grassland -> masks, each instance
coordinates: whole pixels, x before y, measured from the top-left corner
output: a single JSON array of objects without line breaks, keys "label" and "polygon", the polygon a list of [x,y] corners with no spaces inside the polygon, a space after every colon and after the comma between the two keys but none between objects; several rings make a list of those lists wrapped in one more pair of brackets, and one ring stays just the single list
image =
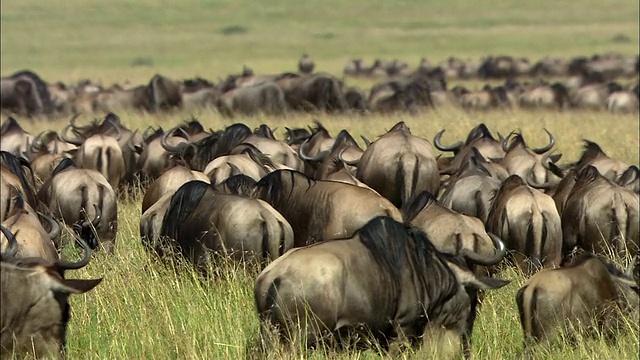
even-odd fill
[{"label": "grassland", "polygon": [[[523,55],[535,59],[548,55],[565,57],[611,51],[628,55],[638,54],[638,3],[625,0],[562,2],[548,0],[532,1],[352,1],[305,2],[289,0],[263,2],[247,1],[111,1],[3,1],[0,18],[1,72],[3,76],[26,67],[39,73],[45,80],[71,82],[84,78],[110,82],[146,82],[156,71],[178,79],[197,75],[212,79],[240,70],[242,64],[251,65],[258,74],[292,70],[301,52],[309,52],[318,62],[318,69],[338,74],[348,58],[397,58],[416,64],[421,55],[437,61],[452,55],[474,59],[489,54]],[[104,277],[104,282],[90,293],[72,298],[73,313],[68,336],[69,359],[218,359],[251,357],[257,337],[258,323],[252,296],[254,274],[231,264],[222,264],[221,277],[202,283],[188,267],[158,265],[140,246],[139,227],[141,191],[119,202],[119,230],[116,253],[109,257],[99,253],[88,267],[72,275],[83,278]],[[482,122],[503,134],[520,128],[531,145],[546,144],[545,126],[557,137],[557,151],[564,154],[562,162],[575,161],[580,155],[583,137],[598,142],[610,156],[638,165],[639,147],[638,116],[590,112],[509,111],[468,113],[453,109],[440,109],[415,116],[402,115],[361,117],[296,115],[279,118],[252,118],[224,119],[214,112],[195,113],[205,126],[216,129],[240,120],[252,127],[264,122],[278,128],[280,138],[284,127],[306,126],[318,118],[334,135],[345,127],[355,136],[364,135],[373,139],[400,120],[405,120],[415,134],[431,139],[438,130],[445,128],[444,142],[462,139],[472,127]],[[522,336],[513,295],[525,279],[511,268],[500,273],[500,277],[514,280],[506,287],[488,294],[479,315],[473,337],[473,354],[476,359],[521,359]],[[576,346],[560,345],[537,355],[542,359],[637,359],[640,336],[636,330],[621,333],[617,343],[607,343],[600,339],[582,340]],[[191,115],[182,113],[154,117],[133,113],[121,113],[124,124],[138,129],[154,123],[167,128]],[[272,358],[309,358],[372,359],[381,358],[375,351],[338,353],[281,351]],[[28,131],[61,130],[64,120],[22,122]],[[397,357],[413,359],[438,358],[428,346],[417,352],[408,352]]]}]

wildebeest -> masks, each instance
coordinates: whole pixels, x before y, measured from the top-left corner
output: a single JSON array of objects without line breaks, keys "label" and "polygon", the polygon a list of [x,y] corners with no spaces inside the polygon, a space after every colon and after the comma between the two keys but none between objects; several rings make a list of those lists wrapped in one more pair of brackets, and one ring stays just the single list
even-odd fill
[{"label": "wildebeest", "polygon": [[38,75],[31,71],[24,70],[15,73],[10,76],[0,79],[0,107],[21,115],[30,117],[34,116],[51,114],[53,109],[50,95],[47,84]]},{"label": "wildebeest", "polygon": [[601,175],[595,167],[589,166],[578,175],[566,202],[562,216],[562,225],[566,252],[576,246],[600,255],[611,251],[616,254],[623,254],[628,253],[635,255],[639,253],[640,235],[638,219],[639,215],[640,200],[637,194],[630,190],[622,187]]},{"label": "wildebeest", "polygon": [[[14,202],[12,196],[19,192],[22,197],[30,206],[36,210],[41,210],[41,207],[36,197],[35,186],[35,178],[31,166],[27,160],[21,157],[14,156],[14,155],[5,151],[0,151],[0,182],[2,190],[0,193],[0,204],[3,206],[0,209],[0,221],[3,221],[5,217],[12,209]],[[27,171],[30,172],[29,177]]]},{"label": "wildebeest", "polygon": [[92,126],[83,129],[84,131],[79,138],[72,138],[66,135],[69,128],[73,126],[73,122],[62,131],[61,138],[66,141],[79,147],[74,156],[74,160],[78,167],[95,170],[102,174],[108,181],[115,190],[119,187],[126,174],[126,166],[123,153],[117,138],[105,134],[101,132],[101,126]]},{"label": "wildebeest", "polygon": [[439,176],[437,164],[434,155],[434,150],[430,142],[417,136],[412,135],[408,126],[404,122],[400,122],[395,125],[385,134],[369,145],[358,162],[356,177],[393,203],[396,207],[401,207],[409,203],[412,197],[424,191],[436,194],[439,187]]},{"label": "wildebeest", "polygon": [[563,242],[561,221],[555,203],[550,196],[528,186],[524,182],[518,175],[512,175],[503,182],[495,197],[486,225],[487,231],[497,235],[506,242],[507,248],[512,251],[516,264],[526,273],[530,273],[542,267],[552,267],[559,266],[562,261]]},{"label": "wildebeest", "polygon": [[466,355],[469,356],[468,342],[474,322],[477,290],[500,288],[509,282],[476,276],[466,268],[463,258],[448,256],[437,251],[422,231],[399,223],[388,217],[375,217],[349,239],[324,242],[290,251],[266,267],[255,281],[254,294],[264,340],[273,325],[287,341],[297,339],[296,333],[300,333],[299,340],[312,347],[335,335],[338,342],[348,341],[347,336],[352,332],[369,335],[380,340],[384,348],[393,337],[404,337],[416,346],[427,327],[443,328],[462,337]]},{"label": "wildebeest", "polygon": [[389,216],[398,221],[403,220],[400,212],[391,202],[374,192],[368,189],[349,184],[331,181],[314,180],[299,172],[290,170],[278,170],[265,176],[257,183],[255,194],[258,198],[264,200],[270,204],[287,219],[293,229],[295,238],[294,246],[298,247],[312,244],[316,242],[350,237],[361,227],[376,216]]},{"label": "wildebeest", "polygon": [[158,74],[155,74],[151,79],[147,86],[148,98],[148,106],[150,111],[157,113],[161,110],[167,110],[182,107],[182,98],[180,89],[180,85],[178,82]]},{"label": "wildebeest", "polygon": [[425,232],[429,240],[438,251],[453,255],[463,254],[477,263],[496,263],[505,256],[506,249],[499,250],[500,246],[504,245],[501,239],[493,234],[486,232],[485,227],[480,219],[458,213],[439,204],[433,195],[427,192],[423,192],[416,197],[411,204],[406,207],[403,215],[405,221]]},{"label": "wildebeest", "polygon": [[225,116],[233,116],[234,113],[245,115],[254,115],[259,113],[263,113],[271,115],[281,115],[287,110],[287,106],[282,88],[273,82],[264,82],[248,87],[239,87],[225,92],[216,102],[217,109]]},{"label": "wildebeest", "polygon": [[[101,173],[94,170],[77,168],[71,159],[64,159],[54,170],[51,177],[42,187],[38,193],[38,197],[58,219],[64,221],[67,225],[78,224],[86,234],[85,238],[91,248],[96,249],[101,246],[108,252],[113,251],[115,244],[117,232],[117,198],[114,190]],[[96,228],[97,240],[92,234],[92,228]]]},{"label": "wildebeest", "polygon": [[[77,262],[72,262],[59,260],[54,263],[47,263],[38,258],[12,258],[10,250],[0,256],[0,293],[2,306],[0,322],[0,342],[2,358],[31,355],[37,358],[52,357],[61,359],[65,357],[66,335],[68,324],[70,320],[70,307],[68,300],[69,294],[80,294],[91,290],[101,282],[103,278],[90,280],[72,279],[65,279],[66,270],[79,269],[88,264],[91,253],[86,245],[83,259]],[[14,247],[16,241],[10,232],[0,226],[2,232]]]},{"label": "wildebeest", "polygon": [[175,246],[203,272],[211,260],[211,254],[215,252],[238,260],[253,261],[260,263],[275,259],[283,254],[293,246],[293,232],[288,222],[273,207],[261,200],[219,193],[210,184],[200,181],[190,181],[181,186],[174,194],[164,216],[160,235],[170,239],[169,244]]},{"label": "wildebeest", "polygon": [[570,265],[560,268],[543,270],[532,276],[516,294],[516,301],[525,338],[525,346],[533,342],[547,344],[551,343],[563,330],[570,339],[581,330],[590,328],[610,337],[618,335],[621,321],[621,316],[628,314],[637,314],[638,306],[638,285],[631,277],[631,273],[638,264],[631,263],[625,275],[612,264],[590,253],[585,253],[574,260]]},{"label": "wildebeest", "polygon": [[343,111],[347,109],[347,105],[341,83],[338,79],[331,75],[326,73],[317,73],[307,76],[286,76],[275,80],[284,91],[285,99],[290,109],[297,111],[323,111],[333,113]]},{"label": "wildebeest", "polygon": [[29,150],[30,143],[33,141],[33,136],[24,130],[23,129],[15,118],[9,117],[2,125],[0,129],[0,150],[8,152],[19,157],[26,157]]},{"label": "wildebeest", "polygon": [[189,181],[194,180],[209,182],[209,178],[203,173],[199,171],[191,170],[182,165],[178,165],[166,171],[150,185],[144,195],[142,202],[142,214],[151,206],[163,196],[166,194],[175,192],[180,186]]},{"label": "wildebeest", "polygon": [[584,150],[580,158],[574,167],[579,173],[589,166],[592,166],[596,168],[600,174],[613,181],[617,179],[628,169],[628,165],[621,161],[610,157],[605,153],[597,143],[588,140],[584,140]]}]

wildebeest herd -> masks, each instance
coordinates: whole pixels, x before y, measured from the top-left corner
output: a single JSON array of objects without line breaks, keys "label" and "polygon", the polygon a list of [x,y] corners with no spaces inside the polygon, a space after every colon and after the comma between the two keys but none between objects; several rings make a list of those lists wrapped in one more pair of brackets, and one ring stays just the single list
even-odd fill
[{"label": "wildebeest herd", "polygon": [[[342,78],[323,72],[314,72],[315,64],[306,53],[299,61],[297,72],[258,75],[245,66],[241,73],[230,75],[216,83],[200,77],[178,81],[156,73],[146,85],[118,84],[106,87],[86,79],[76,84],[48,83],[32,71],[21,71],[1,79],[1,109],[8,113],[23,116],[65,117],[74,113],[115,112],[132,109],[147,113],[155,113],[180,109],[191,111],[198,109],[215,110],[226,116],[262,113],[276,115],[295,112],[370,113],[418,112],[422,110],[450,106],[471,110],[504,109],[516,107],[525,108],[609,110],[618,113],[637,113],[639,108],[638,56],[630,57],[608,54],[568,59],[544,58],[536,62],[509,56],[493,56],[477,61],[450,58],[438,64],[433,64],[424,58],[415,69],[403,62],[396,60],[390,62],[377,60],[370,66],[366,66],[361,59],[352,60],[345,66]],[[449,88],[448,80],[470,79],[493,80],[479,89],[471,89],[458,85]],[[345,76],[354,77],[368,77],[380,81],[368,89],[345,85]],[[496,85],[495,79],[504,79],[504,83]]]},{"label": "wildebeest herd", "polygon": [[[140,227],[141,242],[151,255],[160,259],[185,258],[204,276],[224,257],[259,270],[254,289],[263,349],[300,338],[311,348],[323,344],[340,346],[362,338],[376,341],[383,349],[398,340],[419,346],[426,331],[445,331],[459,336],[465,356],[470,356],[470,338],[483,291],[500,288],[510,281],[495,278],[500,266],[516,266],[531,278],[516,296],[526,344],[550,341],[562,327],[592,324],[603,335],[615,330],[620,318],[631,318],[638,307],[639,236],[638,217],[640,182],[638,167],[610,158],[597,143],[585,141],[582,157],[573,162],[559,164],[560,154],[554,154],[555,136],[547,130],[548,144],[531,148],[522,132],[494,136],[483,123],[470,130],[467,138],[449,145],[443,143],[444,128],[431,141],[414,135],[403,121],[362,148],[345,128],[334,137],[319,123],[308,129],[286,128],[286,138],[280,141],[266,124],[253,130],[240,122],[218,130],[206,130],[195,118],[170,128],[127,129],[113,112],[102,119],[79,125],[76,116],[60,132],[26,133],[15,118],[9,118],[1,128],[2,313],[1,330],[2,354],[26,352],[65,354],[65,333],[70,313],[67,296],[92,290],[101,280],[66,280],[65,271],[87,265],[92,249],[110,254],[116,246],[118,197],[136,183],[144,189]],[[61,230],[67,225],[84,251],[84,258],[76,263],[59,260]],[[605,257],[625,262],[634,257],[624,273]],[[437,156],[436,149],[452,155]]]}]

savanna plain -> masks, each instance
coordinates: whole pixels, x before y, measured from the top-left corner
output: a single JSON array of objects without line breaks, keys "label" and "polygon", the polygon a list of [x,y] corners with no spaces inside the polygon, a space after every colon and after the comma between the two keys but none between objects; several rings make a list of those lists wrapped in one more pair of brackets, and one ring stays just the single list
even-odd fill
[{"label": "savanna plain", "polygon": [[[155,72],[178,79],[200,76],[214,81],[240,71],[244,63],[260,74],[294,71],[298,57],[305,51],[315,58],[317,70],[341,76],[343,66],[349,58],[397,58],[415,66],[423,55],[436,62],[451,56],[477,59],[487,55],[528,56],[533,62],[547,55],[567,58],[608,52],[638,55],[638,3],[626,0],[580,1],[431,1],[267,1],[152,1],[10,0],[2,2],[1,31],[2,77],[23,69],[33,70],[48,82],[74,83],[87,78],[107,85],[126,82],[145,84]],[[68,359],[232,359],[256,357],[259,324],[253,297],[253,282],[257,273],[232,263],[216,264],[216,276],[204,282],[187,264],[160,264],[143,249],[138,230],[143,189],[137,188],[121,198],[118,210],[119,231],[114,254],[97,253],[89,266],[72,274],[80,278],[104,277],[104,282],[91,292],[71,298],[72,314],[68,335]],[[403,119],[415,135],[431,139],[440,129],[447,129],[443,139],[448,143],[465,138],[469,130],[482,121],[496,134],[520,129],[531,146],[547,144],[543,127],[555,134],[557,152],[564,154],[559,163],[576,161],[582,152],[582,138],[597,142],[608,155],[637,166],[639,154],[639,115],[616,115],[605,112],[500,110],[487,112],[467,112],[451,108],[440,108],[413,115],[330,116],[325,114],[223,118],[217,112],[173,113],[159,116],[135,113],[118,113],[124,125],[142,130],[150,125],[167,129],[194,115],[206,128],[219,129],[238,121],[254,128],[263,122],[277,128],[276,136],[283,140],[285,127],[306,127],[318,119],[334,136],[345,128],[356,138],[363,134],[372,140]],[[503,268],[498,277],[513,280],[506,288],[488,292],[480,308],[472,339],[472,357],[478,359],[521,359],[523,339],[514,295],[526,278],[512,268]],[[573,345],[560,342],[534,355],[541,359],[638,359],[638,319],[632,317],[613,343],[600,338],[579,340]],[[282,349],[268,358],[356,359],[401,358],[412,359],[441,358],[437,349],[425,346],[419,349],[382,354],[375,349],[350,351]],[[68,120],[18,120],[27,131],[61,130]],[[345,82],[367,88],[373,82],[346,78]],[[480,88],[484,82],[465,80],[465,87]],[[67,247],[62,255],[71,257],[78,251]]]}]

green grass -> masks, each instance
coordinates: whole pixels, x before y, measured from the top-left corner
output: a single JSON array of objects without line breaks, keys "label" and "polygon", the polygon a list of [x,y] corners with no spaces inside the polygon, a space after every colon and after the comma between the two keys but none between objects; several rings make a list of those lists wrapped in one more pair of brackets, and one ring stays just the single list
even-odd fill
[{"label": "green grass", "polygon": [[[183,78],[199,75],[211,79],[239,72],[244,64],[251,66],[258,74],[294,70],[299,56],[306,51],[316,59],[317,69],[339,74],[348,59],[361,56],[370,63],[376,57],[405,60],[415,67],[422,55],[438,62],[452,55],[477,59],[492,54],[527,56],[536,60],[546,55],[567,57],[605,52],[633,55],[638,54],[638,2],[623,0],[564,2],[551,0],[527,1],[434,1],[342,1],[336,0],[303,2],[294,0],[254,1],[249,0],[227,1],[140,1],[54,0],[44,3],[33,0],[8,0],[2,2],[0,25],[3,76],[24,68],[35,70],[48,80],[70,82],[85,78],[103,81],[107,84],[128,80],[138,83],[147,82],[156,71],[170,77]],[[617,40],[621,35],[629,38],[627,42]]]},{"label": "green grass", "polygon": [[[315,58],[318,69],[340,74],[346,61],[351,57],[401,59],[415,66],[422,55],[439,62],[451,55],[477,59],[490,54],[506,54],[539,59],[546,55],[567,57],[605,52],[633,55],[638,53],[638,2],[623,0],[561,2],[548,0],[532,1],[339,1],[335,0],[307,2],[286,0],[264,2],[248,1],[155,1],[3,0],[0,18],[1,76],[28,67],[48,81],[74,82],[85,77],[108,84],[127,80],[144,84],[156,72],[178,79],[199,75],[212,80],[240,71],[243,63],[253,67],[257,74],[294,70],[299,56],[305,51]],[[166,266],[151,259],[140,244],[139,229],[141,193],[119,203],[119,232],[114,255],[97,254],[87,268],[68,275],[83,278],[104,277],[104,282],[87,294],[72,297],[72,319],[68,330],[69,359],[209,359],[250,357],[258,335],[258,321],[252,293],[255,275],[234,264],[223,264],[223,275],[202,283],[187,265]],[[465,138],[469,130],[480,122],[503,134],[520,128],[531,147],[547,143],[542,127],[549,129],[557,138],[557,151],[564,154],[561,163],[578,160],[584,138],[598,142],[608,155],[638,166],[639,148],[638,115],[613,115],[605,112],[499,111],[468,113],[454,109],[439,109],[418,115],[368,116],[291,115],[279,118],[263,117],[223,119],[216,113],[202,111],[194,113],[207,128],[219,129],[234,122],[243,122],[252,127],[264,122],[279,128],[276,135],[283,139],[284,127],[305,127],[320,119],[333,135],[347,128],[356,139],[362,134],[373,140],[400,120],[406,121],[414,134],[431,139],[439,129],[447,129],[442,141],[448,143]],[[512,269],[499,275],[514,281],[505,288],[489,293],[479,314],[473,337],[474,359],[521,359],[522,337],[514,296],[525,279]],[[623,332],[614,345],[599,339],[583,339],[575,346],[557,346],[536,356],[542,359],[636,359],[640,337],[637,331]],[[128,127],[144,129],[150,123],[168,128],[189,117],[188,113],[168,114],[156,117],[131,113],[119,114]],[[375,359],[381,356],[370,350],[363,352],[276,352],[273,358],[304,358]],[[66,120],[21,122],[28,131],[61,130]],[[434,358],[434,350],[426,346],[418,352],[408,352],[396,357],[415,359]],[[90,115],[83,115],[79,122],[89,121]]]}]

